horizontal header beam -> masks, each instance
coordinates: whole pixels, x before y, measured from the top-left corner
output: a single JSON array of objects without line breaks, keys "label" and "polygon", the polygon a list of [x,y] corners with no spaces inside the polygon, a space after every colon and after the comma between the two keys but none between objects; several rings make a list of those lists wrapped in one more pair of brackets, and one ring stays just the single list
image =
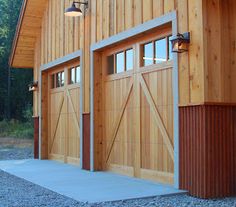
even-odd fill
[{"label": "horizontal header beam", "polygon": [[75,52],[65,56],[61,58],[59,58],[53,61],[48,63],[41,66],[40,69],[41,71],[45,71],[52,68],[68,62],[77,58],[81,57],[82,53],[82,51],[80,50],[79,50],[75,51]]},{"label": "horizontal header beam", "polygon": [[150,20],[144,23],[130,29],[113,36],[107,39],[105,39],[99,42],[92,45],[91,47],[91,51],[94,51],[102,49],[106,47],[128,39],[143,33],[148,31],[154,29],[171,22],[176,19],[176,12],[174,11],[175,12],[170,12],[165,15],[161,16],[161,17]]}]

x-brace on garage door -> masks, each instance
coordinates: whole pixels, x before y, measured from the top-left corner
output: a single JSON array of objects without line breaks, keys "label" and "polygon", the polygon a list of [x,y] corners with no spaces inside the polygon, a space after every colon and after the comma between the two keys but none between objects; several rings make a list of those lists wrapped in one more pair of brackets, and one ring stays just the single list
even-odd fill
[{"label": "x-brace on garage door", "polygon": [[95,84],[95,100],[100,107],[95,106],[95,110],[100,111],[100,118],[95,120],[95,137],[98,135],[96,129],[100,127],[102,150],[102,169],[137,177],[154,180],[165,183],[173,184],[174,180],[173,113],[173,93],[172,76],[173,64],[169,44],[170,29],[165,28],[154,34],[150,34],[140,38],[106,50],[100,53],[102,57],[100,82]]},{"label": "x-brace on garage door", "polygon": [[49,80],[48,89],[49,110],[48,117],[48,126],[49,132],[48,145],[49,159],[53,159],[62,161],[66,163],[71,163],[79,165],[80,153],[80,125],[79,121],[80,113],[79,109],[80,101],[79,99],[80,95],[80,67],[78,62],[70,64],[58,68],[48,73],[48,82]]}]

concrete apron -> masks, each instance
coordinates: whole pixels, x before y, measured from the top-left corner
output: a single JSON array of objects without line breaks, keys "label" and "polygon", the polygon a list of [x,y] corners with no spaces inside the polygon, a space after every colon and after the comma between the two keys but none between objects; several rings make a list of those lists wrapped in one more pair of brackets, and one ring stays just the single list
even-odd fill
[{"label": "concrete apron", "polygon": [[184,191],[178,190],[170,186],[159,184],[152,182],[106,172],[91,172],[82,170],[78,167],[53,161],[45,160],[15,160],[11,161],[0,161],[0,169],[6,172],[53,191],[81,202],[86,202],[93,203],[97,202],[114,201],[148,197],[168,195],[187,193]]}]

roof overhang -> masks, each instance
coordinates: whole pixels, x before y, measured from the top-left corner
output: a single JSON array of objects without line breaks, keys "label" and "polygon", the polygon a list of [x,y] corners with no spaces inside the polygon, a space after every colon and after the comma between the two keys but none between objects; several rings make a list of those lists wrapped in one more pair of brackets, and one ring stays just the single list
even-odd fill
[{"label": "roof overhang", "polygon": [[9,65],[14,68],[33,68],[34,66],[34,53],[36,40],[41,31],[41,24],[46,5],[47,0],[24,0],[22,6],[16,30],[15,37],[13,42],[11,54],[10,53]]}]

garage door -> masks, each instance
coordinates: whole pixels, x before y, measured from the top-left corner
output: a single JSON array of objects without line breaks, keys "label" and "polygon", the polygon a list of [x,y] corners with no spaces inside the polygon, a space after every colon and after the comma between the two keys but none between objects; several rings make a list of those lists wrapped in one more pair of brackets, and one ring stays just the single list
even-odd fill
[{"label": "garage door", "polygon": [[170,32],[166,32],[161,34],[153,34],[128,43],[129,44],[119,45],[102,53],[103,81],[102,88],[103,118],[102,122],[103,130],[103,169],[114,172],[136,177],[154,180],[165,183],[173,184],[174,164],[173,129],[173,92],[172,77],[173,63],[169,40]]},{"label": "garage door", "polygon": [[74,63],[69,65],[59,68],[50,72],[48,76],[49,86],[48,100],[49,100],[49,120],[48,124],[49,132],[48,147],[49,155],[49,159],[52,159],[62,161],[66,163],[79,164],[80,152],[80,125],[79,121],[80,113],[79,109],[80,103],[80,68],[79,63]]}]

